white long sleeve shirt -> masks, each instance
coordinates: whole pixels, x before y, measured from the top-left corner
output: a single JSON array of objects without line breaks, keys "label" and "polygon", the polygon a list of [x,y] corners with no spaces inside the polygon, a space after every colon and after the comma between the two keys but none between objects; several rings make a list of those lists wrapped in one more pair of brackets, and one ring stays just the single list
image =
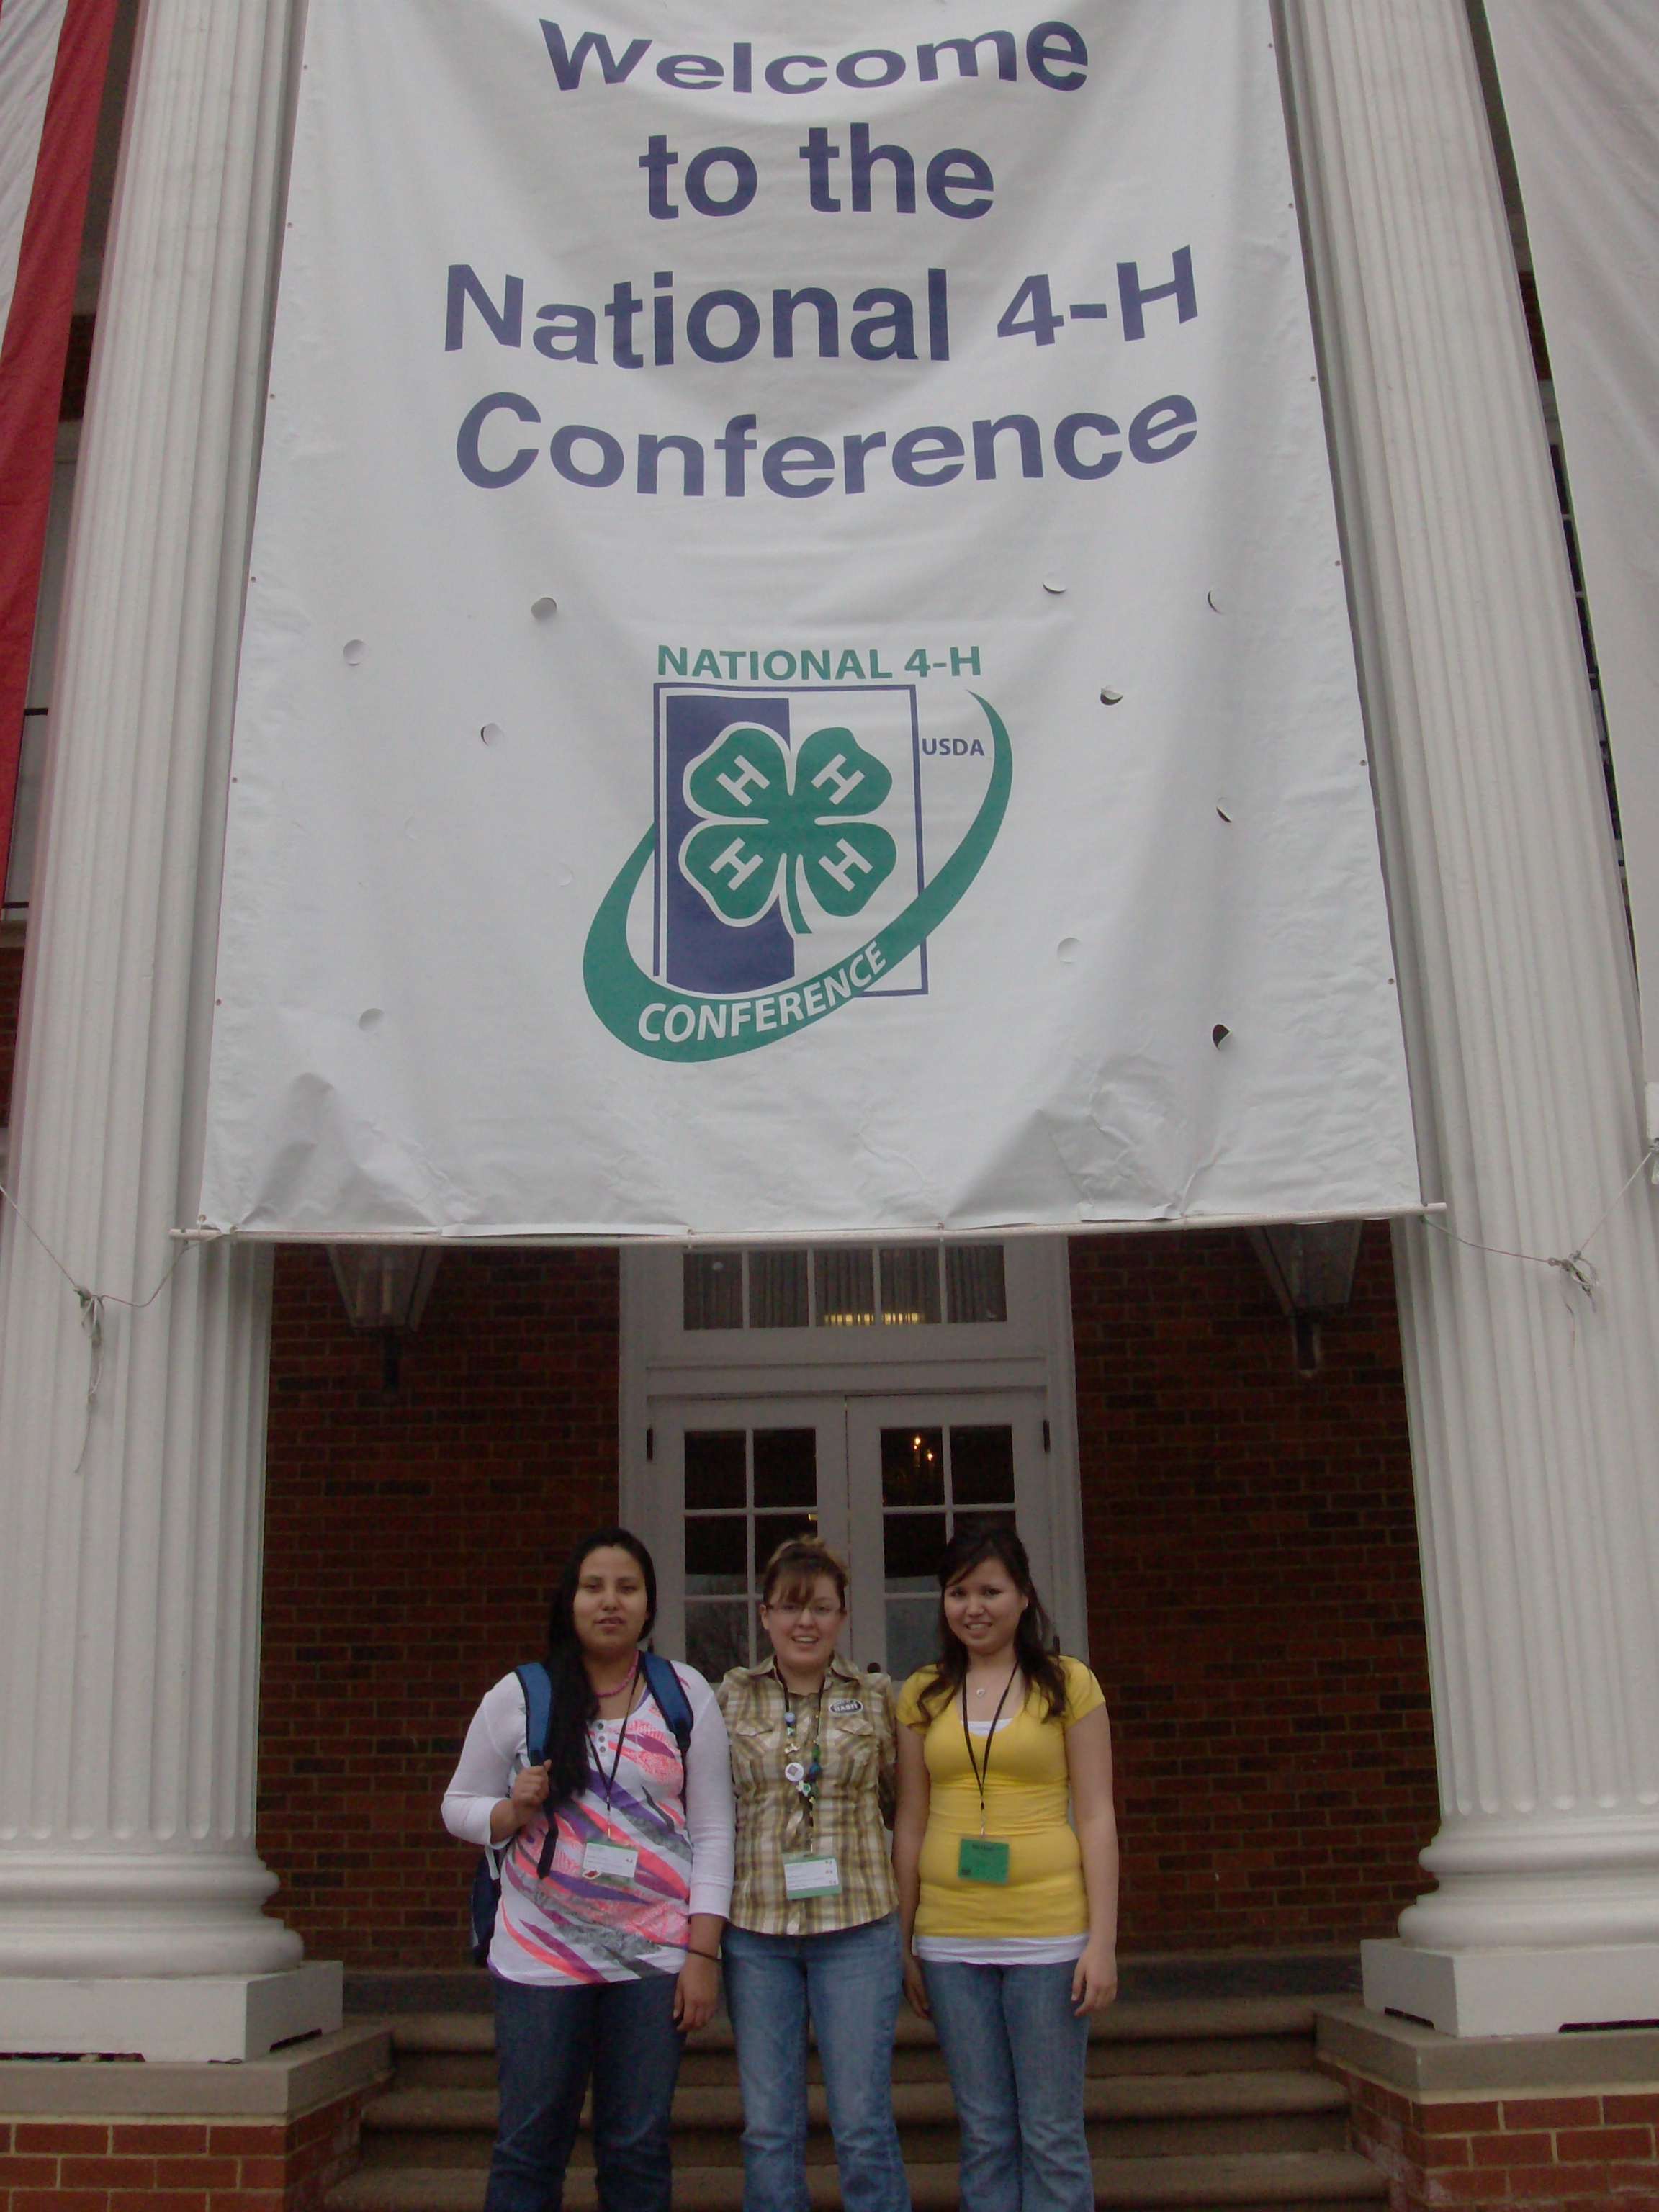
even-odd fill
[{"label": "white long sleeve shirt", "polygon": [[[600,1722],[590,1731],[593,1765],[586,1790],[556,1809],[555,1845],[545,1878],[538,1871],[549,1823],[540,1814],[501,1850],[501,1897],[489,1961],[491,1971],[515,1981],[556,1985],[635,1978],[646,1971],[677,1972],[683,1960],[690,1914],[727,1915],[733,1876],[733,1808],[726,1731],[713,1690],[694,1669],[673,1662],[694,1721],[683,1769],[672,1729],[648,1694],[629,1717],[612,1784],[607,1786],[623,1723]],[[516,1674],[507,1674],[487,1692],[473,1717],[442,1808],[445,1825],[459,1839],[488,1847],[492,1808],[510,1794],[514,1777],[529,1763],[524,1692]],[[626,1881],[585,1871],[584,1850],[592,1842],[619,1844],[639,1854],[635,1875]]]}]

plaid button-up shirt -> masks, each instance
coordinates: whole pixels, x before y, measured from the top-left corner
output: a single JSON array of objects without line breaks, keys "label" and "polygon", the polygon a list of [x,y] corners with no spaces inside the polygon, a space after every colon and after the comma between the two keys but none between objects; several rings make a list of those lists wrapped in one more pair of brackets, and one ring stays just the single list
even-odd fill
[{"label": "plaid button-up shirt", "polygon": [[[813,1813],[786,1776],[785,1689],[772,1665],[728,1671],[716,1693],[728,1729],[736,1804],[736,1875],[730,1917],[735,1926],[763,1934],[810,1936],[864,1924],[896,1910],[896,1893],[884,1820],[890,1816],[896,1756],[892,1684],[884,1674],[860,1674],[836,1655],[827,1673],[817,1716],[821,1770]],[[836,1855],[840,1893],[806,1899],[787,1897],[783,1855],[809,1850]],[[813,1699],[796,1700],[797,1741],[810,1764]]]}]

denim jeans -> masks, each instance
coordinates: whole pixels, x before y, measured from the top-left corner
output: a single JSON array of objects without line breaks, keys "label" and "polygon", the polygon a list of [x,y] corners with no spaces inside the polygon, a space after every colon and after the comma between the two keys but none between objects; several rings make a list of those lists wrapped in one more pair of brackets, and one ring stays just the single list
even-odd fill
[{"label": "denim jeans", "polygon": [[928,1996],[961,2124],[960,2203],[963,2212],[1093,2212],[1095,2198],[1084,2122],[1084,2085],[1089,2024],[1073,2014],[1071,1994],[1074,1963],[1006,1966],[923,1962]]},{"label": "denim jeans", "polygon": [[902,1990],[901,1953],[896,1915],[807,1938],[765,1935],[727,1926],[723,1942],[725,1990],[736,2040],[744,2111],[744,2212],[809,2212],[805,2162],[808,2020],[817,2036],[845,2212],[909,2212],[909,2197],[891,2104],[891,2068],[895,2021]]},{"label": "denim jeans", "polygon": [[684,2040],[672,2021],[677,1978],[653,1972],[637,1980],[588,1985],[539,1986],[493,1978],[501,2112],[485,2198],[485,2212],[558,2212],[589,2075],[592,2082],[592,2136],[601,2212],[671,2212],[670,2115]]}]

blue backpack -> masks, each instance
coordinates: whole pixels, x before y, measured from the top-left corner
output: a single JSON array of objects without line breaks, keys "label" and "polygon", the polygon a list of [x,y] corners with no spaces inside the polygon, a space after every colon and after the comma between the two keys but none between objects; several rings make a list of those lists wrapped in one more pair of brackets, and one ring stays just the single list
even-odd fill
[{"label": "blue backpack", "polygon": [[[648,1650],[640,1654],[647,1686],[673,1733],[684,1771],[694,1720],[685,1691],[670,1662]],[[482,1852],[471,1887],[470,1914],[473,1960],[479,1966],[486,1966],[501,1895],[500,1859],[510,1844]],[[514,1668],[525,1697],[526,1753],[532,1765],[544,1759],[550,1717],[551,1683],[545,1664],[534,1661]],[[554,1822],[550,1826],[549,1846],[551,1843]]]}]

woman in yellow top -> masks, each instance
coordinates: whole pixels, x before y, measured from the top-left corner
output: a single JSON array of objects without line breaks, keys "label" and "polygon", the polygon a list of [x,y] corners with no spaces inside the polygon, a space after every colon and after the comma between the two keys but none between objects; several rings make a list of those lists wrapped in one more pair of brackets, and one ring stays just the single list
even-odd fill
[{"label": "woman in yellow top", "polygon": [[970,1524],[955,1536],[941,1560],[941,1659],[907,1680],[899,1699],[899,1784],[894,1844],[907,1995],[915,2010],[935,2021],[961,2123],[961,2212],[1093,2212],[1095,2198],[1083,2116],[1089,2016],[1115,1997],[1118,1862],[1108,1717],[1099,1686],[1086,1666],[1055,1653],[1023,1543],[1009,1528]]}]

